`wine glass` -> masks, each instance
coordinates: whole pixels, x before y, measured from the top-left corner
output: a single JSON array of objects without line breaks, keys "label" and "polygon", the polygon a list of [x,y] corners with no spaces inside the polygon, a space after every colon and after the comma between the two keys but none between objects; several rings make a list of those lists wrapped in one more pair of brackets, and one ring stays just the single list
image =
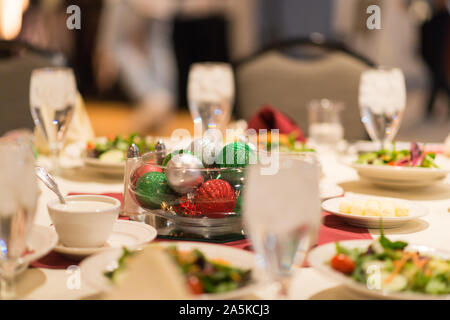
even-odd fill
[{"label": "wine glass", "polygon": [[359,103],[361,119],[371,139],[379,143],[381,148],[385,147],[387,143],[392,142],[399,128],[406,105],[406,89],[404,76],[401,70],[396,68],[390,69],[378,68],[380,69],[371,69],[363,72],[361,76],[359,87]]},{"label": "wine glass", "polygon": [[15,292],[15,277],[19,269],[23,265],[21,258],[26,249],[26,241],[34,218],[38,196],[38,188],[34,171],[34,155],[32,150],[30,137],[12,138],[0,138],[0,299],[14,299],[16,295]]},{"label": "wine glass", "polygon": [[35,125],[40,129],[48,143],[52,160],[52,171],[56,174],[59,170],[59,155],[64,143],[66,133],[72,119],[76,104],[77,94],[76,81],[72,69],[68,68],[43,68],[33,70],[31,77],[30,88],[30,104],[31,112]]},{"label": "wine glass", "polygon": [[189,108],[195,125],[201,127],[202,133],[209,129],[213,129],[224,130],[230,118],[232,105],[234,100],[234,87],[233,72],[231,66],[226,63],[219,63],[208,62],[204,63],[196,63],[191,66],[188,79],[188,98]]},{"label": "wine glass", "polygon": [[286,156],[279,154],[279,170],[274,174],[263,174],[263,164],[250,165],[247,174],[247,185],[244,193],[243,210],[245,231],[249,236],[256,252],[263,262],[265,270],[270,274],[272,279],[280,285],[279,298],[287,298],[290,279],[292,275],[292,265],[302,265],[305,252],[311,245],[315,237],[313,233],[317,233],[320,221],[319,166],[314,158],[306,155],[300,156]]}]

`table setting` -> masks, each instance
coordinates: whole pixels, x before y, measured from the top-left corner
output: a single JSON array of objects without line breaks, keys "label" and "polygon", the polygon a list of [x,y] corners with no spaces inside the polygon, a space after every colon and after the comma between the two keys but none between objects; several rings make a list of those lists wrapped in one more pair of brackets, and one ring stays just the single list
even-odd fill
[{"label": "table setting", "polygon": [[[400,69],[374,69],[362,74],[359,91],[361,119],[372,141],[344,141],[345,131],[339,116],[345,109],[343,102],[322,98],[309,103],[309,131],[297,126],[294,120],[273,106],[265,105],[249,120],[231,119],[234,92],[233,71],[230,65],[219,63],[199,63],[192,66],[188,82],[188,101],[195,129],[193,137],[182,130],[169,137],[114,134],[101,138],[88,134],[68,143],[67,133],[81,100],[70,68],[40,69],[34,71],[30,80],[30,110],[38,133],[14,132],[0,138],[0,213],[2,229],[0,235],[1,268],[0,299],[214,299],[448,299],[450,295],[450,255],[446,253],[446,244],[450,239],[450,174],[449,141],[427,145],[419,141],[395,141],[406,105],[405,82]],[[47,155],[39,145],[43,139],[48,148]]]}]

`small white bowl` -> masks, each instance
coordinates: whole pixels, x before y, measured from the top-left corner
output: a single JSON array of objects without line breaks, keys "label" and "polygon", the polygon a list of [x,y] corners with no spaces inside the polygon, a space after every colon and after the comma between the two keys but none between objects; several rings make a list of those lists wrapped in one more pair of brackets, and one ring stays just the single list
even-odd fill
[{"label": "small white bowl", "polygon": [[61,242],[64,246],[80,248],[90,248],[103,246],[109,237],[113,229],[114,224],[118,217],[121,204],[119,200],[108,196],[92,195],[77,195],[64,197],[67,202],[88,201],[101,202],[111,204],[110,207],[93,210],[88,210],[85,208],[73,208],[69,211],[68,209],[61,206],[58,199],[49,202],[47,205],[50,217]]}]

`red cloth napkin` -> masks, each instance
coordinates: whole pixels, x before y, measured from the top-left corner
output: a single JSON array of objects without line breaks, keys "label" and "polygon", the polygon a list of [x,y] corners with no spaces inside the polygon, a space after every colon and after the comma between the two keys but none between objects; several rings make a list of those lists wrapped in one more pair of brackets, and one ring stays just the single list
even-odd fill
[{"label": "red cloth napkin", "polygon": [[280,111],[268,105],[263,106],[255,115],[254,114],[248,122],[248,128],[253,129],[257,131],[261,129],[265,129],[269,130],[274,129],[279,129],[279,134],[289,134],[293,132],[297,132],[297,140],[305,143],[306,139],[302,131],[293,120],[284,114]]},{"label": "red cloth napkin", "polygon": [[[331,242],[347,240],[362,239],[373,239],[368,230],[369,229],[350,226],[338,217],[325,212],[322,213],[323,221],[319,229],[317,245],[321,245]],[[32,267],[38,268],[59,269],[65,269],[71,265],[76,265],[79,263],[53,251],[44,257],[29,264]],[[247,239],[243,239],[222,244],[229,246],[245,250],[253,251],[252,250],[251,242]],[[123,198],[121,193],[103,193],[100,195],[105,195],[113,197],[121,201]],[[82,193],[70,193],[70,195],[84,194]],[[118,219],[128,219],[128,217],[121,217]]]}]

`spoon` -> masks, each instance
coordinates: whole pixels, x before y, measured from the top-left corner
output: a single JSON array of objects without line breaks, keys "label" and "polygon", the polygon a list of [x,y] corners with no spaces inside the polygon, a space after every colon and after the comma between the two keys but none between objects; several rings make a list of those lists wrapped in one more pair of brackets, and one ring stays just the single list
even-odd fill
[{"label": "spoon", "polygon": [[57,195],[59,199],[62,204],[65,204],[66,202],[60,191],[58,186],[54,178],[45,168],[37,166],[35,169],[35,173],[40,180],[51,190]]}]

